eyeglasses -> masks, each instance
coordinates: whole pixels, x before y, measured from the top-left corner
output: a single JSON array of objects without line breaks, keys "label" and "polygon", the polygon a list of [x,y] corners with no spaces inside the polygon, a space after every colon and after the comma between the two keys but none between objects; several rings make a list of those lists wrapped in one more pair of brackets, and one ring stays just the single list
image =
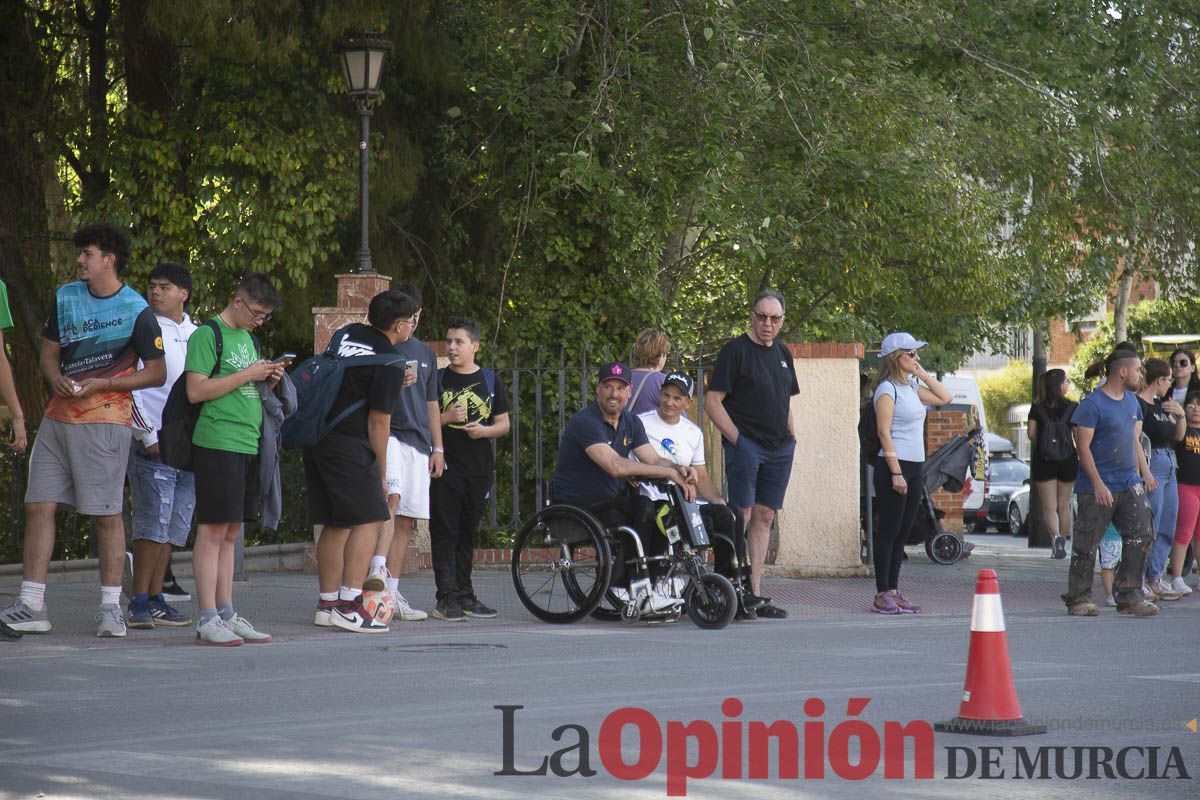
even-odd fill
[{"label": "eyeglasses", "polygon": [[255,309],[248,304],[240,297],[236,299],[251,315],[253,321],[257,324],[263,324],[269,321],[272,317],[272,311],[259,311]]},{"label": "eyeglasses", "polygon": [[1179,359],[1174,362],[1174,367],[1181,367],[1185,368],[1191,366],[1191,362],[1187,359]]},{"label": "eyeglasses", "polygon": [[912,358],[919,358],[919,352],[916,350],[905,350],[907,351],[902,351],[902,355],[908,356]]},{"label": "eyeglasses", "polygon": [[761,323],[769,323],[773,325],[780,325],[785,317],[782,315],[769,315],[754,311],[753,314],[756,320]]},{"label": "eyeglasses", "polygon": [[416,327],[419,321],[419,317],[415,314],[414,316],[406,319],[399,320],[399,321]]}]

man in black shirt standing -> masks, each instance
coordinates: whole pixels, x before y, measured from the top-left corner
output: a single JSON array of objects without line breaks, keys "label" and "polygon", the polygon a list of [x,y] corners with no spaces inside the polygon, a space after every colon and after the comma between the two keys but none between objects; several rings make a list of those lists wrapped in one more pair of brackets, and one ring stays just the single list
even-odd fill
[{"label": "man in black shirt standing", "polygon": [[493,618],[498,612],[481,603],[475,595],[471,580],[475,533],[487,502],[495,471],[495,463],[491,440],[507,434],[510,428],[508,399],[494,372],[478,366],[474,360],[480,345],[480,326],[475,320],[457,316],[449,321],[445,342],[448,367],[439,371],[439,403],[445,466],[440,476],[430,482],[430,537],[437,598],[433,617],[448,621],[460,621],[466,616]]},{"label": "man in black shirt standing", "polygon": [[[781,508],[789,480],[795,443],[789,400],[799,389],[790,352],[782,342],[775,341],[784,320],[785,300],[777,291],[765,290],[757,296],[752,306],[750,331],[728,342],[720,351],[704,401],[704,409],[722,435],[730,503],[740,510],[743,520],[748,520],[747,537],[754,595],[761,596],[761,580],[772,524],[777,510]],[[786,611],[767,602],[756,610],[760,618],[786,618]]]}]

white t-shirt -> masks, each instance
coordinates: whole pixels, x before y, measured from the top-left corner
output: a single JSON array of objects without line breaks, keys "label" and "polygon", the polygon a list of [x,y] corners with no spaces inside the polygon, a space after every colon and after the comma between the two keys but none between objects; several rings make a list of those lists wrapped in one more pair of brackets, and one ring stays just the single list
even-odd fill
[{"label": "white t-shirt", "polygon": [[[650,443],[661,457],[668,459],[679,465],[690,466],[700,466],[705,465],[703,433],[696,424],[682,417],[673,425],[665,422],[656,410],[637,415],[644,427]],[[652,500],[666,500],[665,495],[655,487],[642,483],[641,492]]]}]

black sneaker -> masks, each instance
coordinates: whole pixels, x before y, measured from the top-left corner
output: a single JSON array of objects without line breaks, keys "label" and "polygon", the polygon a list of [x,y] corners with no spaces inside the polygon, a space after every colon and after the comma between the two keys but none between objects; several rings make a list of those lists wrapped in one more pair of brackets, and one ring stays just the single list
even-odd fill
[{"label": "black sneaker", "polygon": [[467,616],[479,618],[494,618],[498,616],[498,612],[482,603],[476,597],[472,596],[460,601],[461,609]]},{"label": "black sneaker", "polygon": [[756,609],[770,604],[772,598],[754,595],[748,588],[743,592],[743,605],[749,609]]},{"label": "black sneaker", "polygon": [[754,609],[748,608],[739,608],[739,609],[735,616],[735,620],[740,621],[753,621],[758,619],[758,614]]},{"label": "black sneaker", "polygon": [[1066,544],[1066,540],[1064,536],[1059,535],[1059,536],[1054,537],[1053,543],[1052,558],[1057,559],[1063,559],[1067,557]]},{"label": "black sneaker", "polygon": [[760,607],[755,610],[758,618],[771,619],[785,619],[788,615],[787,611],[771,604],[767,604]]},{"label": "black sneaker", "polygon": [[465,620],[465,615],[462,607],[457,599],[453,597],[448,597],[438,601],[432,614],[433,617],[445,621],[461,621]]},{"label": "black sneaker", "polygon": [[191,600],[192,596],[184,589],[173,578],[168,581],[164,581],[162,589],[162,593],[167,602],[183,602]]}]

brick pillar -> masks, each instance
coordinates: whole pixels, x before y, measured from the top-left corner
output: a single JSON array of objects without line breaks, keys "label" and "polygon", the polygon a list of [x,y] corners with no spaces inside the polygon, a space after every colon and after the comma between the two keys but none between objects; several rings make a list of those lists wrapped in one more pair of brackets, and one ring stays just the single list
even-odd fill
[{"label": "brick pillar", "polygon": [[[972,423],[967,414],[961,411],[941,410],[929,410],[927,414],[925,432],[925,445],[927,457],[953,437],[967,432]],[[932,493],[933,504],[946,514],[941,523],[943,530],[962,533],[963,527],[962,513],[963,501],[963,492],[951,492],[940,489]]]},{"label": "brick pillar", "polygon": [[312,311],[314,318],[314,353],[323,352],[334,332],[345,325],[355,322],[365,322],[366,314],[371,300],[375,295],[388,289],[390,285],[391,277],[376,273],[364,273],[360,274],[340,274],[336,276],[338,282],[337,307],[314,307]]}]

